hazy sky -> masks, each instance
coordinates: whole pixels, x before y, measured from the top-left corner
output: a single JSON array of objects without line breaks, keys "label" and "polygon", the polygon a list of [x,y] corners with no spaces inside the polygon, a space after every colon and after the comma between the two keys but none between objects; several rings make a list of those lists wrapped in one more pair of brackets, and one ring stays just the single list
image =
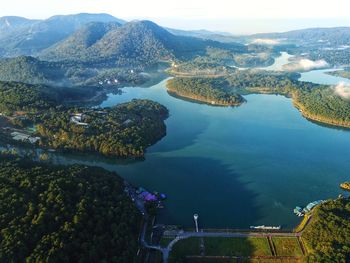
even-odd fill
[{"label": "hazy sky", "polygon": [[166,26],[188,29],[199,29],[204,28],[212,30],[218,30],[236,33],[244,33],[270,31],[278,31],[299,28],[322,26],[350,26],[350,18],[349,14],[350,0],[334,0],[330,1],[320,0],[213,0],[174,0],[170,1],[164,0],[44,0],[0,0],[0,16],[15,15],[31,18],[45,18],[58,14],[68,14],[84,12],[95,13],[107,13],[126,20],[139,19],[149,19]]}]

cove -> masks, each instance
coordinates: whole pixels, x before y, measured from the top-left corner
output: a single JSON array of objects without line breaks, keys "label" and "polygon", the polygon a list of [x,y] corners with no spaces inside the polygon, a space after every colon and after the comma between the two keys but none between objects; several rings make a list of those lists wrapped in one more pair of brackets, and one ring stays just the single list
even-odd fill
[{"label": "cove", "polygon": [[251,225],[281,225],[285,228],[292,228],[300,220],[291,212],[296,205],[304,205],[314,200],[332,198],[342,192],[339,188],[339,183],[347,180],[350,167],[350,148],[345,146],[350,144],[350,133],[346,130],[324,127],[311,122],[302,117],[298,110],[293,107],[291,99],[273,95],[246,95],[247,103],[239,107],[217,107],[185,101],[169,96],[166,91],[165,81],[148,88],[129,87],[124,89],[121,95],[109,94],[107,99],[100,106],[107,107],[136,98],[146,98],[160,102],[170,110],[170,116],[166,122],[167,134],[161,141],[149,148],[144,161],[134,162],[118,162],[105,158],[87,155],[59,155],[58,160],[64,163],[81,163],[100,166],[118,173],[132,183],[167,194],[166,208],[159,211],[158,223],[192,226],[192,214],[199,213],[201,226],[219,228],[227,227],[238,228],[247,228]]}]

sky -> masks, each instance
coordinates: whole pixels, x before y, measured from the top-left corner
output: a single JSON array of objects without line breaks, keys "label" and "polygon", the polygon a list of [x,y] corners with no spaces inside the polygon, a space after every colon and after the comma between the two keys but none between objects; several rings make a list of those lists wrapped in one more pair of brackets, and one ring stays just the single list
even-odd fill
[{"label": "sky", "polygon": [[229,32],[239,34],[260,32],[283,31],[300,28],[315,27],[350,26],[350,18],[349,14],[350,0],[334,0],[330,1],[320,0],[213,0],[174,0],[170,1],[164,0],[43,0],[0,0],[0,16],[13,15],[39,19],[47,18],[53,15],[62,14],[71,14],[84,12],[93,13],[107,13],[126,20],[143,19],[149,19],[161,25],[181,29],[204,29]]}]

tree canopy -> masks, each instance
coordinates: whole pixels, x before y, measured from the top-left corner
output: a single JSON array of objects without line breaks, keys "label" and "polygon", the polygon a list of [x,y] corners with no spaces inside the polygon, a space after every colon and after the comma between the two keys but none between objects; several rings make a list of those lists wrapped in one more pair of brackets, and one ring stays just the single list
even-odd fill
[{"label": "tree canopy", "polygon": [[138,245],[137,239],[139,231],[141,216],[124,192],[123,182],[119,176],[99,168],[91,168],[76,165],[67,167],[48,165],[36,163],[26,160],[18,160],[11,157],[0,156],[0,262],[124,262],[132,262],[135,256]]}]

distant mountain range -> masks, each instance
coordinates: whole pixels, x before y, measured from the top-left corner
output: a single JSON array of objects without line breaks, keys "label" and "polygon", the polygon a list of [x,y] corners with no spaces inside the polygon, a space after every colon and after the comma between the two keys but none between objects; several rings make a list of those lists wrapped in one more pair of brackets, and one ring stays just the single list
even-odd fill
[{"label": "distant mountain range", "polygon": [[[329,45],[348,45],[350,41],[350,28],[346,27],[332,28],[319,28],[298,30],[282,33],[255,34],[248,36],[235,36],[228,33],[199,30],[187,31],[162,27],[150,21],[133,21],[129,22],[119,19],[107,14],[82,14],[54,16],[45,20],[33,20],[14,16],[0,17],[0,57],[34,56],[42,60],[86,63],[90,65],[117,66],[146,66],[162,60],[187,60],[197,56],[205,55],[209,47],[232,52],[236,54],[245,53],[255,53],[263,44],[270,45],[279,45],[285,43],[294,43],[303,46],[314,46],[323,47]],[[0,66],[13,65],[12,61],[8,60]],[[22,58],[19,62],[27,64],[32,60],[26,60]],[[276,46],[275,51],[279,50]]]},{"label": "distant mountain range", "polygon": [[90,14],[82,13],[82,14],[58,16],[54,16],[45,20],[32,20],[19,17],[4,17],[0,18],[0,56],[34,55],[46,48],[47,48],[68,36],[88,23],[93,22],[116,22],[121,24],[126,22],[107,14]]},{"label": "distant mountain range", "polygon": [[279,33],[273,33],[255,34],[250,36],[250,38],[261,38],[265,39],[268,38],[281,39],[285,39],[291,42],[294,42],[302,44],[308,43],[313,44],[318,43],[323,45],[327,44],[332,45],[350,45],[350,27],[334,27],[332,28],[311,28],[291,31]]},{"label": "distant mountain range", "polygon": [[160,60],[181,59],[204,54],[207,47],[213,47],[227,49],[238,52],[246,50],[245,46],[229,41],[214,41],[216,33],[202,30],[189,32],[178,30],[175,35],[169,30],[163,28],[150,21],[137,21],[127,22],[107,14],[83,14],[55,16],[45,20],[33,20],[20,17],[0,17],[0,57],[34,56],[44,60],[59,61],[74,61],[94,63],[113,63],[120,65],[140,64],[144,65],[151,64]]}]

